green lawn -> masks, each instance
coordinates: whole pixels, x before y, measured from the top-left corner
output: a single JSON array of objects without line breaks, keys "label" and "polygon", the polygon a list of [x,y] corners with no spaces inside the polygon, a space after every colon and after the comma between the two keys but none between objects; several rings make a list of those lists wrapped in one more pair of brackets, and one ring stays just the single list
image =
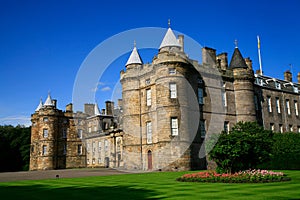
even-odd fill
[{"label": "green lawn", "polygon": [[290,199],[300,199],[300,171],[283,171],[293,180],[288,182],[273,183],[245,184],[204,183],[177,182],[175,179],[185,173],[183,172],[162,172],[138,174],[115,175],[111,176],[92,177],[65,179],[59,179],[10,182],[4,183],[0,183],[0,199],[17,199],[21,200],[30,199],[46,200],[47,199],[65,200],[70,199],[74,200],[81,199],[85,199],[89,200],[96,199],[108,199],[106,200],[116,199],[120,200],[127,199],[201,199]]}]

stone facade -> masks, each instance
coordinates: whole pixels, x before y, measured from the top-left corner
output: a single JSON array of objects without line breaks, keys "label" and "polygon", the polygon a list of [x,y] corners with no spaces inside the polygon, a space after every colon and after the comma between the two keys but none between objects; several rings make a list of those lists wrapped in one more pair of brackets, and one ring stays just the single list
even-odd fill
[{"label": "stone facade", "polygon": [[189,58],[184,51],[184,36],[176,37],[169,27],[158,52],[150,64],[143,64],[135,46],[124,69],[120,75],[120,81],[122,85],[122,99],[119,103],[118,110],[114,108],[113,102],[107,101],[106,108],[100,112],[96,104],[86,104],[84,112],[73,113],[71,104],[66,106],[66,111],[57,110],[55,100],[52,105],[46,104],[40,106],[32,116],[32,129],[30,170],[39,170],[65,168],[90,167],[112,167],[126,169],[151,170],[183,170],[208,168],[210,164],[206,159],[205,139],[212,133],[217,133],[223,130],[227,131],[239,121],[256,121],[265,128],[280,132],[300,132],[299,105],[299,84],[292,82],[291,74],[288,70],[284,76],[284,80],[273,78],[253,72],[251,58],[244,58],[236,46],[229,65],[226,52],[216,55],[216,50],[205,46],[202,50],[202,64]]}]

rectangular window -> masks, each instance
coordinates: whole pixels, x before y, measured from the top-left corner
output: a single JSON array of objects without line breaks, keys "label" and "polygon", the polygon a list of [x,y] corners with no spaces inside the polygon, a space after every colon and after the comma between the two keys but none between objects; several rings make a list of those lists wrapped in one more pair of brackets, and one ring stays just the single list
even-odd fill
[{"label": "rectangular window", "polygon": [[77,151],[78,155],[82,155],[82,145],[81,144],[77,146]]},{"label": "rectangular window", "polygon": [[152,123],[150,122],[146,122],[146,129],[147,143],[150,144],[152,143]]},{"label": "rectangular window", "polygon": [[282,133],[283,133],[283,125],[281,124],[279,124],[279,132]]},{"label": "rectangular window", "polygon": [[205,122],[205,120],[201,120],[200,123],[200,127],[201,137],[205,137],[206,133]]},{"label": "rectangular window", "polygon": [[67,147],[65,143],[63,146],[63,155],[66,155],[67,153]]},{"label": "rectangular window", "polygon": [[289,125],[289,131],[292,132],[293,132],[293,125]]},{"label": "rectangular window", "polygon": [[268,96],[267,98],[268,108],[268,112],[270,112],[271,114],[272,110],[271,97]]},{"label": "rectangular window", "polygon": [[87,151],[89,154],[90,148],[90,143],[87,143]]},{"label": "rectangular window", "polygon": [[177,87],[175,83],[170,83],[169,87],[170,91],[170,98],[177,98]]},{"label": "rectangular window", "polygon": [[92,159],[92,164],[95,164],[95,158]]},{"label": "rectangular window", "polygon": [[286,101],[286,107],[288,115],[292,114],[291,113],[290,108],[290,103],[288,99]]},{"label": "rectangular window", "polygon": [[254,95],[254,99],[255,107],[256,110],[259,110],[258,102],[258,98],[257,95]]},{"label": "rectangular window", "polygon": [[44,117],[43,120],[44,122],[48,122],[48,117]]},{"label": "rectangular window", "polygon": [[62,138],[67,138],[67,130],[68,129],[64,128],[62,130]]},{"label": "rectangular window", "polygon": [[47,146],[45,145],[43,145],[42,150],[42,155],[47,155]]},{"label": "rectangular window", "polygon": [[174,68],[169,68],[169,74],[171,75],[175,75],[176,73],[176,69]]},{"label": "rectangular window", "polygon": [[98,152],[101,152],[101,144],[102,146],[101,142],[98,142]]},{"label": "rectangular window", "polygon": [[77,137],[81,139],[82,139],[83,131],[82,129],[78,129]]},{"label": "rectangular window", "polygon": [[222,94],[222,102],[224,107],[227,107],[227,96],[225,91],[223,91]]},{"label": "rectangular window", "polygon": [[298,108],[298,104],[297,101],[294,101],[295,113],[296,116],[300,115],[299,114]]},{"label": "rectangular window", "polygon": [[280,100],[277,96],[276,98],[276,107],[277,113],[281,113]]},{"label": "rectangular window", "polygon": [[172,136],[176,136],[179,134],[178,131],[179,133],[178,128],[178,118],[176,117],[172,117],[171,120],[171,134]]},{"label": "rectangular window", "polygon": [[108,151],[108,140],[105,140],[104,143],[104,147],[105,149],[103,150]]},{"label": "rectangular window", "polygon": [[91,130],[92,130],[90,126],[88,129],[89,134],[90,132],[91,134]]},{"label": "rectangular window", "polygon": [[151,106],[151,89],[147,89],[146,92],[146,104],[147,106]]},{"label": "rectangular window", "polygon": [[203,89],[199,87],[198,88],[198,102],[199,104],[203,104]]},{"label": "rectangular window", "polygon": [[96,152],[96,145],[94,141],[92,144],[92,151],[93,153]]},{"label": "rectangular window", "polygon": [[88,158],[87,160],[87,164],[90,164],[90,162]]},{"label": "rectangular window", "polygon": [[94,126],[94,130],[92,131],[96,132],[97,130],[97,126]]},{"label": "rectangular window", "polygon": [[43,137],[46,138],[48,137],[48,129],[43,129]]},{"label": "rectangular window", "polygon": [[227,133],[229,133],[229,123],[230,122],[226,121],[224,123],[224,131]]},{"label": "rectangular window", "polygon": [[274,123],[270,123],[270,130],[273,131],[275,130],[274,125]]}]

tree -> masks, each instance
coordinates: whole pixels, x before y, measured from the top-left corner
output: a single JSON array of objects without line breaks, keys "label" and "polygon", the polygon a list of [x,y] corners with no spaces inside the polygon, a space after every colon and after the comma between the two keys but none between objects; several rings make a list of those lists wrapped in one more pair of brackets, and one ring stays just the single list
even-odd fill
[{"label": "tree", "polygon": [[30,147],[30,143],[31,131],[30,127],[25,127],[19,125],[15,127],[8,125],[4,126],[0,126],[0,163],[1,163],[0,167],[0,171],[14,171],[27,170],[29,169]]},{"label": "tree", "polygon": [[224,172],[231,173],[252,168],[255,168],[259,164],[270,160],[271,156],[273,139],[273,135],[272,131],[265,130],[255,122],[238,122],[232,129],[229,133],[223,132],[220,134],[216,134],[211,137],[211,143],[215,144],[209,154],[210,159],[216,162],[217,166],[217,170]]}]

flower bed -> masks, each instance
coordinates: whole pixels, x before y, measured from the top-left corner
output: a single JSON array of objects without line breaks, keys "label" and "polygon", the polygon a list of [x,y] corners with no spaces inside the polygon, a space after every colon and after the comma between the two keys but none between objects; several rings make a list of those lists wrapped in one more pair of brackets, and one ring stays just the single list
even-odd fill
[{"label": "flower bed", "polygon": [[177,178],[178,181],[189,182],[211,182],[232,183],[259,183],[276,182],[287,181],[291,180],[291,179],[281,172],[276,172],[264,170],[259,170],[261,169],[255,170],[256,169],[252,170],[248,170],[235,173],[231,174],[227,174],[227,173],[220,174],[214,171],[209,171],[199,172],[191,174],[186,174],[179,178]]}]

